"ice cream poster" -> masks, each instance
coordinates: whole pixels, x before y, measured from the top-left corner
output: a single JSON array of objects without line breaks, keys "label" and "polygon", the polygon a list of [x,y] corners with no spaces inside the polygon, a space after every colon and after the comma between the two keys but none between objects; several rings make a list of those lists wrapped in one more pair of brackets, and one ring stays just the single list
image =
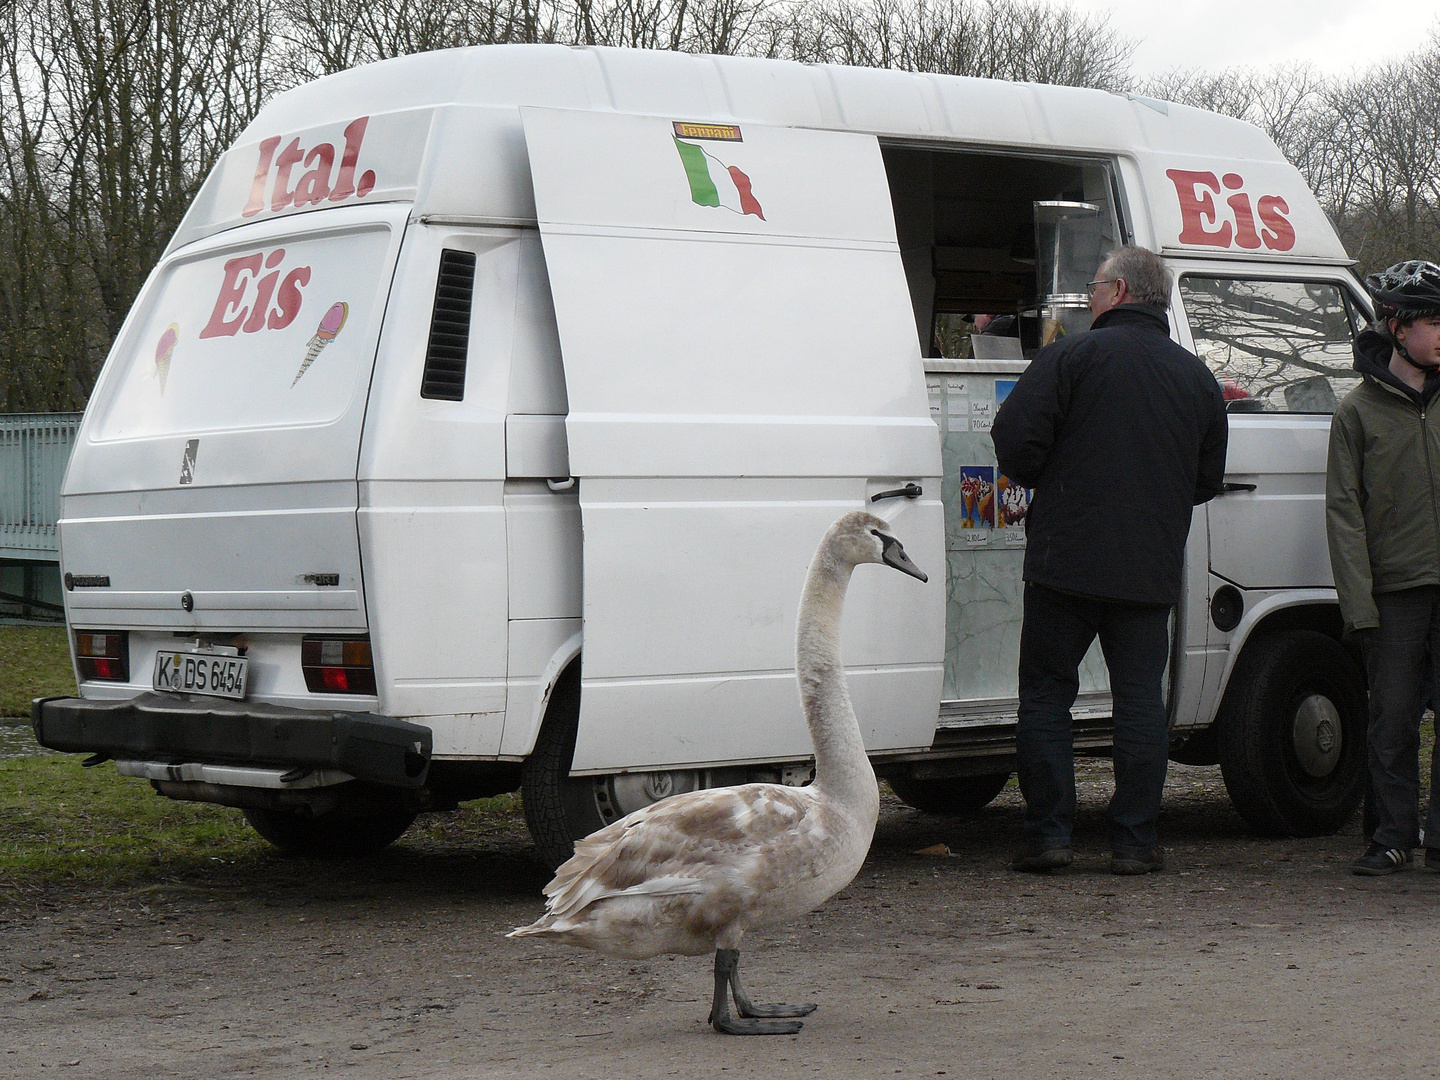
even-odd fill
[{"label": "ice cream poster", "polygon": [[995,398],[997,410],[1006,399],[1016,384],[1016,380],[997,380],[995,384]]},{"label": "ice cream poster", "polygon": [[961,529],[989,529],[995,527],[995,470],[993,466],[961,466],[960,473],[960,485],[962,508]]},{"label": "ice cream poster", "polygon": [[1011,478],[1002,474],[996,478],[996,497],[997,523],[1000,528],[1023,526],[1027,517],[1031,494],[1031,490],[1014,482]]}]

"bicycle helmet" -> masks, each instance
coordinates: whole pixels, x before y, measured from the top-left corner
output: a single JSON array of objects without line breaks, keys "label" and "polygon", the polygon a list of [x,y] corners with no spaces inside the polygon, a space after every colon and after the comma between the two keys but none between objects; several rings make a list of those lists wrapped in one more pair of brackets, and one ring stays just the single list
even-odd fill
[{"label": "bicycle helmet", "polygon": [[1365,286],[1376,304],[1377,316],[1387,319],[1404,315],[1427,314],[1440,311],[1440,265],[1425,260],[1408,260],[1366,277]]},{"label": "bicycle helmet", "polygon": [[1440,316],[1440,266],[1427,260],[1407,260],[1365,278],[1365,287],[1374,301],[1377,321],[1391,340],[1400,356],[1411,365],[1427,372],[1436,371],[1435,365],[1419,364],[1389,331],[1389,320],[1395,318],[1410,319],[1426,316]]}]

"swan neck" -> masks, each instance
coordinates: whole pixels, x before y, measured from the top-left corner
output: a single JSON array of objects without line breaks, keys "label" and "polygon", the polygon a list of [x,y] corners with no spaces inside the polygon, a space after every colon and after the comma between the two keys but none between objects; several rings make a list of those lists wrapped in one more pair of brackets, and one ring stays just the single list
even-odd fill
[{"label": "swan neck", "polygon": [[863,812],[878,809],[878,794],[874,772],[864,748],[861,732],[848,692],[840,651],[840,633],[845,595],[854,566],[834,559],[823,544],[809,570],[801,604],[797,629],[797,672],[803,707],[816,755],[816,787]]}]

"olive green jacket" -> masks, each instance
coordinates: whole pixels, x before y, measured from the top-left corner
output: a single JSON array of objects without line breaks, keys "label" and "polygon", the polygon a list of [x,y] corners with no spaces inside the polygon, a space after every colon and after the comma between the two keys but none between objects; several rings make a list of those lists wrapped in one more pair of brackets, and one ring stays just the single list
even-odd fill
[{"label": "olive green jacket", "polygon": [[1424,400],[1403,388],[1387,369],[1380,373],[1379,353],[1388,361],[1389,347],[1368,331],[1356,344],[1357,368],[1364,380],[1343,399],[1333,416],[1329,444],[1326,490],[1326,518],[1330,559],[1345,629],[1349,632],[1378,627],[1379,617],[1373,594],[1440,584],[1440,399],[1430,385]]}]

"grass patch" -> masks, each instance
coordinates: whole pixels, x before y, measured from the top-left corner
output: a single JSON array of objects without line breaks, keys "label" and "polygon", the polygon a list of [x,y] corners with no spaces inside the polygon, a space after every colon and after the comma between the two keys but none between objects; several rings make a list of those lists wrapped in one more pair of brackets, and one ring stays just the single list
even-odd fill
[{"label": "grass patch", "polygon": [[77,691],[70,659],[67,631],[62,627],[0,627],[0,716],[29,717],[32,697],[74,695]]},{"label": "grass patch", "polygon": [[[109,764],[82,769],[79,756],[49,755],[0,761],[0,895],[37,890],[145,885],[182,882],[224,887],[282,877],[313,878],[315,862],[287,859],[246,824],[239,809],[173,800],[156,795],[147,782],[119,776]],[[404,858],[445,859],[499,850],[528,852],[530,846],[518,794],[469,802],[455,811],[422,815],[393,849]],[[330,864],[364,877],[363,863]]]},{"label": "grass patch", "polygon": [[254,859],[265,854],[267,846],[244,822],[238,810],[205,804],[178,802],[157,796],[146,782],[121,777],[108,765],[83,770],[78,756],[39,756],[0,761],[0,888],[62,884],[124,884],[161,877],[187,876],[213,868],[220,862]]},{"label": "grass patch", "polygon": [[[80,755],[46,755],[0,758],[0,894],[59,887],[126,886],[176,880],[233,881],[254,874],[274,874],[279,853],[246,824],[239,809],[162,798],[144,781],[119,776],[111,763],[83,770]],[[0,716],[29,718],[32,697],[76,694],[66,630],[58,627],[0,627]],[[518,794],[470,802],[453,812],[422,815],[396,846],[422,858],[500,849],[527,849],[529,844]],[[19,728],[10,720],[4,728],[20,739]]]}]

